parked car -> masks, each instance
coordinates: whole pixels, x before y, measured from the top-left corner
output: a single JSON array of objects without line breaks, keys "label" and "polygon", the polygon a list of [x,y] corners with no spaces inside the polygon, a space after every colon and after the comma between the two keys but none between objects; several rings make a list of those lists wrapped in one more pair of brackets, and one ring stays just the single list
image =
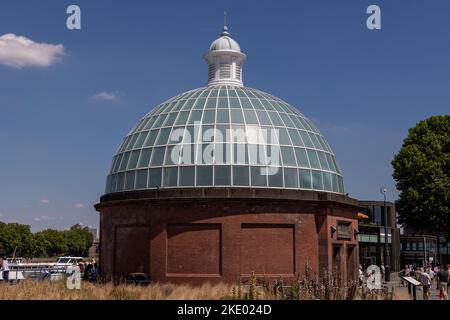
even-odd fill
[{"label": "parked car", "polygon": [[150,283],[149,279],[148,274],[144,273],[131,273],[126,276],[126,284],[129,284],[146,286]]}]

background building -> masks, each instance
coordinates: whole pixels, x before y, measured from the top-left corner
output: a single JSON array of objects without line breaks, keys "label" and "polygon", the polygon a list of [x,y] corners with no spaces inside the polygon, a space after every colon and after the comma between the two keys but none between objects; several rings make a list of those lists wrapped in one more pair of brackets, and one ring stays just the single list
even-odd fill
[{"label": "background building", "polygon": [[[259,276],[293,279],[309,264],[317,276],[325,271],[337,273],[341,281],[355,279],[358,259],[357,223],[358,201],[344,195],[343,179],[331,148],[314,124],[294,107],[273,95],[243,86],[243,66],[246,56],[225,27],[220,37],[212,43],[204,57],[208,67],[208,86],[180,94],[158,106],[139,121],[123,141],[114,157],[110,172],[107,178],[106,191],[96,208],[100,213],[100,261],[103,273],[109,279],[119,279],[132,272],[146,272],[153,281],[188,282],[218,281],[233,282],[254,272]],[[204,157],[212,154],[211,161],[205,161]],[[234,132],[244,133],[236,138]],[[271,132],[266,137],[260,132]],[[212,136],[205,137],[212,130]]]},{"label": "background building", "polygon": [[401,249],[401,262],[402,266],[409,264],[421,266],[426,262],[427,263],[435,264],[436,263],[444,265],[450,264],[450,242],[448,242],[445,236],[438,232],[429,234],[416,232],[406,227],[404,234],[401,235],[401,241],[400,245]]},{"label": "background building", "polygon": [[[386,223],[384,213],[384,201],[359,201],[359,204],[364,208],[361,212],[365,216],[360,216],[359,223],[359,233],[358,237],[359,243],[359,260],[364,269],[373,264],[380,266],[382,264],[387,265],[384,257],[385,247],[385,229]],[[391,271],[400,271],[400,231],[397,227],[397,223],[395,205],[391,202],[386,202],[387,216],[388,239],[391,267]]]}]

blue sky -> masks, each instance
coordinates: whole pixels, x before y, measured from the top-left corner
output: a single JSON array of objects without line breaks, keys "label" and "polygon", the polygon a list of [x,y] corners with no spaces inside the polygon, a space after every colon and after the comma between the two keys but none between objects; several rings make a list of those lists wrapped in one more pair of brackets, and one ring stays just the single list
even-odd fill
[{"label": "blue sky", "polygon": [[[36,42],[64,46],[64,53],[55,61],[39,62],[42,66],[13,66],[0,63],[0,220],[31,224],[34,231],[48,227],[63,229],[77,222],[97,226],[98,216],[93,207],[104,191],[105,179],[113,155],[123,137],[142,116],[159,103],[181,92],[206,85],[207,69],[202,56],[221,30],[224,10],[228,11],[230,31],[248,57],[244,70],[244,85],[272,93],[294,105],[315,122],[332,146],[343,172],[346,191],[353,197],[361,199],[380,199],[379,186],[386,185],[389,189],[389,200],[395,199],[396,195],[390,160],[400,147],[408,129],[427,116],[449,113],[450,87],[450,24],[448,20],[450,5],[448,0],[418,1],[310,0],[306,1],[244,0],[225,1],[215,0],[165,1],[47,0],[38,1],[0,0],[0,36],[12,33]],[[80,5],[82,12],[82,31],[71,31],[66,28],[66,7],[71,4]],[[382,30],[371,31],[366,28],[366,8],[371,4],[380,5],[382,13]]]}]

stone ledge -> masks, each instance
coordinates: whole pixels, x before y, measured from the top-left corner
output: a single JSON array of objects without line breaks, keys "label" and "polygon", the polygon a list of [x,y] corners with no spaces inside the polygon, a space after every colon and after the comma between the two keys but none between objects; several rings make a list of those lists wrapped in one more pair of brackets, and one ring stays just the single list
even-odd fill
[{"label": "stone ledge", "polygon": [[318,204],[325,203],[337,203],[354,207],[360,207],[358,200],[349,197],[345,195],[332,193],[304,190],[278,189],[262,188],[219,188],[190,188],[162,189],[122,192],[106,194],[102,196],[99,203],[95,205],[95,209],[115,203],[122,202],[151,201],[172,200],[185,200],[230,199],[254,199],[282,201],[300,201],[313,202]]}]

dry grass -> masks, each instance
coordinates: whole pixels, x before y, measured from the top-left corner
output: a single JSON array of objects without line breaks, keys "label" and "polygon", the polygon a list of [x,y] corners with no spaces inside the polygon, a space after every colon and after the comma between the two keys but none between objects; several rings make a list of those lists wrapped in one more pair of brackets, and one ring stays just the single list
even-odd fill
[{"label": "dry grass", "polygon": [[94,284],[83,282],[80,290],[68,290],[64,281],[44,281],[38,282],[31,280],[27,280],[15,285],[0,284],[0,300],[203,300],[210,299],[217,300],[230,294],[232,287],[224,284],[211,285],[207,283],[199,287],[194,287],[187,285],[161,284],[152,284],[146,287],[128,285],[123,285],[115,286],[111,284]]},{"label": "dry grass", "polygon": [[[8,284],[0,283],[0,300],[207,300],[236,299],[251,300],[255,299],[262,300],[271,299],[284,300],[289,299],[312,300],[319,299],[329,299],[380,300],[386,298],[382,296],[362,297],[359,291],[352,297],[346,297],[346,294],[338,294],[334,293],[334,297],[320,297],[306,294],[307,290],[301,289],[296,296],[291,296],[293,292],[287,292],[281,295],[273,293],[273,287],[270,289],[266,287],[256,286],[233,285],[219,284],[213,285],[206,283],[201,286],[195,287],[188,285],[162,284],[152,284],[145,287],[130,285],[121,285],[115,286],[111,283],[105,284],[95,284],[83,282],[80,290],[70,290],[66,288],[65,281],[39,281],[28,280],[15,284],[6,285]],[[407,293],[395,291],[393,299],[398,300],[409,300],[411,299]]]}]

